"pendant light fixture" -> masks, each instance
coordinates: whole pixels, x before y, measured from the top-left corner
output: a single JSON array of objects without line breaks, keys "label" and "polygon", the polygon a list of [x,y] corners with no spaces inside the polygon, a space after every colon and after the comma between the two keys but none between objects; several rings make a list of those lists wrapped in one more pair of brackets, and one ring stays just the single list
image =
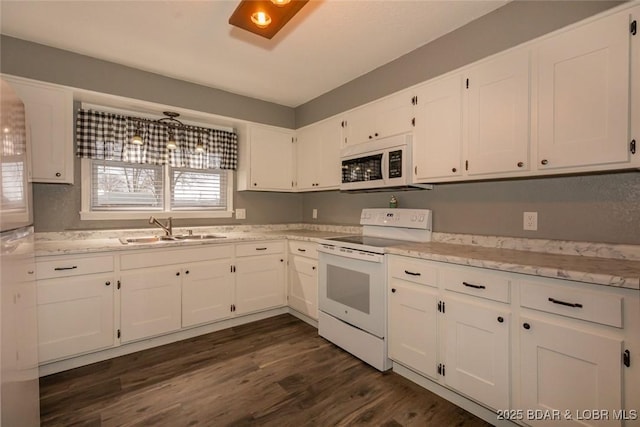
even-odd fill
[{"label": "pendant light fixture", "polygon": [[132,138],[131,143],[135,145],[143,145],[142,131],[140,122],[139,121],[136,125],[136,129]]},{"label": "pendant light fixture", "polygon": [[271,39],[309,0],[241,0],[239,4],[229,19],[230,24],[266,38]]}]

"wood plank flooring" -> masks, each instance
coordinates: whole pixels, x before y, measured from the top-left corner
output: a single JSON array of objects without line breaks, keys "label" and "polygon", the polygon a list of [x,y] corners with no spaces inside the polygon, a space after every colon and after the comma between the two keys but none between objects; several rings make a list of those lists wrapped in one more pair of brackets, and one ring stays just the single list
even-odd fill
[{"label": "wood plank flooring", "polygon": [[289,314],[279,316],[40,378],[42,426],[336,426],[357,425],[394,426],[489,426],[484,421],[392,372],[382,373],[318,336],[316,329]]}]

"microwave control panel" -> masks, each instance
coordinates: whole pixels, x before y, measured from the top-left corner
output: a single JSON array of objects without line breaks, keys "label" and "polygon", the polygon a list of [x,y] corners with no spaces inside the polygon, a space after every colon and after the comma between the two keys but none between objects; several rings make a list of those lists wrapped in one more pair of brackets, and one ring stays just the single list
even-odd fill
[{"label": "microwave control panel", "polygon": [[402,157],[403,151],[401,150],[397,150],[395,151],[390,151],[388,157],[389,169],[388,167],[389,173],[389,178],[401,178],[403,174],[403,161]]}]

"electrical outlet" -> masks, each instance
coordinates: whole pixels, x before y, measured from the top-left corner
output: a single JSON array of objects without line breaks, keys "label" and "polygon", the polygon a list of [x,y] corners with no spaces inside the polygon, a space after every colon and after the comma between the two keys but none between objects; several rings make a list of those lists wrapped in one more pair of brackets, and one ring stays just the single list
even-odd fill
[{"label": "electrical outlet", "polygon": [[238,219],[246,219],[246,210],[244,209],[235,209],[235,218]]},{"label": "electrical outlet", "polygon": [[524,230],[535,231],[538,229],[538,216],[537,212],[524,212],[523,223],[523,228]]},{"label": "electrical outlet", "polygon": [[312,214],[312,219],[317,219],[318,217],[318,211],[317,209],[313,209]]}]

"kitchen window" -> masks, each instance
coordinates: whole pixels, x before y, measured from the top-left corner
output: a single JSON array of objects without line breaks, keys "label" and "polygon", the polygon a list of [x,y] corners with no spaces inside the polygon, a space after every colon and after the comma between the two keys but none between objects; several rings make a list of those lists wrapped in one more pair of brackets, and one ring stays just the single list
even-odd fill
[{"label": "kitchen window", "polygon": [[[167,133],[164,127],[151,120],[142,122],[132,117],[92,110],[79,110],[76,123],[77,155],[82,158],[82,202],[81,219],[126,219],[141,218],[162,213],[176,217],[206,218],[232,217],[233,173],[237,163],[237,138],[234,132],[190,126],[185,129],[174,130],[172,135],[178,143],[178,147],[173,149],[167,148]],[[142,134],[143,144],[132,143],[133,133]]]}]

